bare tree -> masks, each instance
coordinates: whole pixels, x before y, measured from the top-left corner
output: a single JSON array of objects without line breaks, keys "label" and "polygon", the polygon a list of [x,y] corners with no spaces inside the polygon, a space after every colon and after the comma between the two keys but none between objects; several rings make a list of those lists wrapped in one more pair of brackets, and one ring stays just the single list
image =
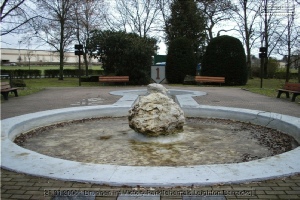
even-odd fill
[{"label": "bare tree", "polygon": [[145,37],[153,31],[157,31],[158,27],[157,23],[160,12],[160,5],[162,4],[157,3],[157,0],[116,0],[116,6],[115,10],[118,12],[114,13],[110,13],[113,19],[109,21],[112,28],[121,27],[125,31],[137,33],[141,37]]},{"label": "bare tree", "polygon": [[[262,5],[261,20],[262,18],[261,30],[264,41],[264,45],[267,49],[267,58],[264,59],[264,68],[263,72],[264,74],[264,78],[268,78],[268,72],[267,68],[268,64],[268,59],[276,48],[280,41],[281,35],[285,33],[285,29],[286,28],[282,27],[281,21],[284,19],[284,15],[282,15],[277,11],[279,5],[278,4],[279,1],[275,0],[262,0]],[[277,34],[280,33],[279,35]]]},{"label": "bare tree", "polygon": [[[199,4],[200,8],[205,16],[207,21],[206,24],[206,28],[207,36],[206,38],[208,43],[214,37],[213,32],[214,34],[214,28],[218,25],[223,22],[231,19],[231,15],[233,11],[236,11],[236,7],[232,4],[230,0],[197,0],[198,4]],[[230,29],[222,29],[218,31],[217,36],[220,35],[220,32],[224,31],[226,32],[231,30],[235,30],[232,28]]]},{"label": "bare tree", "polygon": [[246,62],[247,62],[248,76],[251,77],[251,51],[257,39],[260,37],[261,33],[258,33],[257,29],[255,30],[257,24],[260,16],[261,6],[257,4],[257,0],[239,0],[238,3],[237,8],[238,8],[235,12],[235,17],[233,17],[237,25],[237,30],[241,36],[241,37],[246,48],[247,59]]},{"label": "bare tree", "polygon": [[75,27],[74,28],[76,31],[76,38],[79,44],[82,44],[84,48],[84,52],[83,56],[86,70],[86,77],[88,74],[88,57],[87,55],[89,47],[87,46],[90,39],[90,33],[91,31],[96,29],[100,29],[103,22],[104,21],[107,8],[103,0],[77,0],[75,5],[74,8],[74,17],[73,17]]},{"label": "bare tree", "polygon": [[25,24],[37,17],[30,5],[31,1],[19,0],[3,0],[2,3],[0,12],[1,20],[0,18],[1,26],[1,36],[6,35],[11,33],[15,33],[23,28]]},{"label": "bare tree", "polygon": [[59,80],[63,80],[64,56],[64,54],[67,50],[69,46],[72,42],[72,37],[74,36],[74,32],[72,22],[72,8],[75,4],[75,0],[55,0],[51,1],[45,0],[37,0],[36,4],[40,17],[31,24],[33,29],[35,33],[34,36],[40,40],[48,44],[59,52],[60,57],[59,61],[60,63],[60,67]]},{"label": "bare tree", "polygon": [[[289,6],[286,11],[285,16],[286,14],[286,20],[282,20],[282,22],[284,29],[283,33],[277,33],[279,44],[277,48],[277,52],[285,57],[287,62],[286,67],[286,82],[289,82],[290,76],[290,69],[292,65],[298,63],[299,58],[297,49],[299,48],[300,42],[299,40],[300,36],[300,26],[295,24],[295,17],[297,17],[295,11],[295,5],[290,2]],[[295,55],[292,54],[295,53]]]}]

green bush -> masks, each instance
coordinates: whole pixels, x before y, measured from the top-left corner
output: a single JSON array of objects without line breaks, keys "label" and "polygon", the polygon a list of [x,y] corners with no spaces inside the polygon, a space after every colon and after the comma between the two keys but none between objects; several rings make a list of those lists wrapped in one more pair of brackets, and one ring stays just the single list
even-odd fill
[{"label": "green bush", "polygon": [[214,76],[225,77],[225,84],[230,85],[245,85],[247,82],[247,78],[246,57],[242,43],[236,38],[229,36],[218,36],[220,37],[213,38],[208,45],[205,53],[203,58],[201,70],[201,75],[206,76]]},{"label": "green bush", "polygon": [[[277,71],[279,72],[275,72],[274,77],[274,78],[279,79],[286,79],[286,72],[282,71]],[[298,73],[290,73],[290,79],[298,79]]]},{"label": "green bush", "polygon": [[152,63],[152,56],[156,47],[156,40],[153,38],[145,37],[141,37],[137,34],[129,33],[118,31],[106,31],[96,30],[92,32],[92,36],[89,45],[93,52],[97,50],[96,48],[99,44],[104,53],[101,59],[102,59],[103,67],[105,75],[112,74],[119,76],[129,76],[130,84],[142,85],[150,83],[150,71]]},{"label": "green bush", "polygon": [[194,53],[192,44],[190,40],[186,38],[182,37],[183,38],[178,38],[171,41],[169,46],[167,58],[166,63],[166,78],[169,83],[178,83],[182,84],[184,81],[185,76],[188,75],[194,76],[196,72],[196,68],[197,64],[196,60],[196,56]]},{"label": "green bush", "polygon": [[48,78],[54,78],[59,76],[59,70],[57,69],[48,69],[44,70],[44,76]]},{"label": "green bush", "polygon": [[99,76],[97,75],[92,75],[90,76],[82,76],[81,79],[82,82],[99,82]]},{"label": "green bush", "polygon": [[19,79],[15,79],[11,81],[12,87],[26,87],[26,85],[24,81],[25,80]]}]

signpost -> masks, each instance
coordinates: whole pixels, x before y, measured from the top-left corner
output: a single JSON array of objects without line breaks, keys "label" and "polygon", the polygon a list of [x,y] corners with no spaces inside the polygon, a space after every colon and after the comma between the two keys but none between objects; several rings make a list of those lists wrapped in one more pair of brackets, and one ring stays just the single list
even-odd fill
[{"label": "signpost", "polygon": [[157,83],[160,83],[164,81],[165,79],[165,65],[155,65],[151,66],[151,79]]},{"label": "signpost", "polygon": [[83,45],[79,44],[80,45],[76,44],[75,47],[75,55],[78,55],[79,57],[79,86],[81,86],[81,55],[83,55]]}]

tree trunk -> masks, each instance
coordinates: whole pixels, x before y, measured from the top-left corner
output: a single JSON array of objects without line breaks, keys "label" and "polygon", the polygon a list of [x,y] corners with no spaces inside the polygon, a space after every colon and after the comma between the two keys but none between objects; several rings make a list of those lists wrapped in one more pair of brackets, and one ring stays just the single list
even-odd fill
[{"label": "tree trunk", "polygon": [[62,40],[64,31],[63,30],[62,28],[61,32],[61,36],[60,47],[59,51],[60,57],[60,66],[59,71],[60,69],[59,74],[59,80],[63,80],[63,76],[64,60],[64,55],[63,42]]},{"label": "tree trunk", "polygon": [[61,18],[60,29],[60,45],[59,49],[60,59],[60,63],[59,76],[59,80],[63,80],[63,76],[64,60],[64,48],[63,44],[64,46],[63,40],[64,42],[64,20],[65,19]]},{"label": "tree trunk", "polygon": [[85,51],[83,55],[85,67],[85,75],[88,76],[88,60],[86,59],[88,59],[86,51]]},{"label": "tree trunk", "polygon": [[264,29],[265,37],[265,44],[267,57],[264,60],[264,78],[267,79],[268,77],[268,55],[269,57],[268,52],[268,20],[267,15],[268,17],[267,10],[268,4],[268,0],[265,0],[265,14],[264,25],[265,31]]},{"label": "tree trunk", "polygon": [[298,83],[300,83],[300,66],[298,64]]}]

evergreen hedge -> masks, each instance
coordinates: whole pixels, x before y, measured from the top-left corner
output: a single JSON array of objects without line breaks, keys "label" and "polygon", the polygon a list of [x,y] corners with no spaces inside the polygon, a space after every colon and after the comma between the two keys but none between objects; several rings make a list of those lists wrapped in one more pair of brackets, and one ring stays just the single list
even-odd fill
[{"label": "evergreen hedge", "polygon": [[[21,69],[11,70],[1,69],[0,72],[3,75],[8,75],[12,78],[16,79],[31,78],[41,78],[42,76],[42,70],[35,70]],[[54,78],[59,76],[59,70],[57,69],[45,69],[44,72],[44,77],[49,78]],[[64,72],[64,77],[79,77],[79,70],[77,69],[65,69]],[[95,70],[89,69],[88,72],[89,75],[101,75],[103,74],[103,70]],[[82,68],[81,70],[81,74],[83,77],[84,73],[84,71]]]},{"label": "evergreen hedge", "polygon": [[225,77],[225,85],[244,85],[247,83],[248,75],[247,77],[246,57],[242,43],[236,38],[229,36],[220,36],[212,39],[208,45],[202,61],[201,74],[203,76],[214,76]]},{"label": "evergreen hedge", "polygon": [[169,46],[167,58],[166,63],[166,78],[169,83],[177,83],[182,84],[184,81],[185,76],[188,75],[194,76],[196,73],[196,67],[197,65],[196,56],[193,49],[192,42],[188,39],[183,37],[181,38],[177,38],[171,41]]}]

